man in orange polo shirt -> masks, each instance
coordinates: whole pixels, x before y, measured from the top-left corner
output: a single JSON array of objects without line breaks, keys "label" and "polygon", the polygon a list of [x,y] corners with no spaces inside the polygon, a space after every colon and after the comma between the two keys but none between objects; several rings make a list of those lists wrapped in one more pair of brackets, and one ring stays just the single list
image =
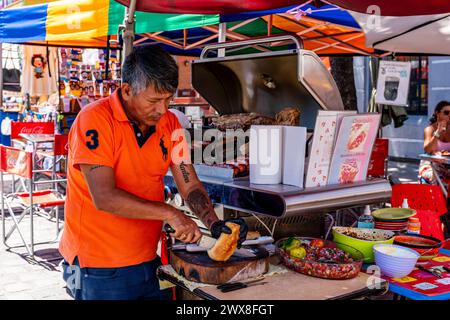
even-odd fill
[{"label": "man in orange polo shirt", "polygon": [[[163,178],[170,167],[180,193],[189,207],[211,231],[212,235],[218,238],[222,232],[231,233],[230,229],[216,215],[208,195],[198,178],[192,165],[185,161],[172,161],[172,152],[179,142],[172,138],[172,134],[181,127],[175,115],[166,111],[178,84],[178,68],[171,56],[157,46],[137,46],[125,60],[122,71],[123,84],[111,97],[100,100],[85,107],[76,118],[69,135],[68,183],[65,213],[66,222],[60,245],[60,251],[64,258],[63,269],[69,292],[75,299],[170,299],[169,290],[160,290],[155,270],[161,263],[156,251],[164,220],[175,229],[174,237],[186,243],[199,241],[201,235],[196,223],[183,213],[164,202],[164,191]],[[247,228],[242,219],[232,220],[241,225],[241,244],[245,239]]]}]

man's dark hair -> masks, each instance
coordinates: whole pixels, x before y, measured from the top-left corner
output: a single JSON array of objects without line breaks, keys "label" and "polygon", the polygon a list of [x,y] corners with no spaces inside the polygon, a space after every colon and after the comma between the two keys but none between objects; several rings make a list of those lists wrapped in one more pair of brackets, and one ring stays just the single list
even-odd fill
[{"label": "man's dark hair", "polygon": [[163,49],[156,45],[140,45],[133,48],[132,52],[125,59],[122,69],[122,81],[129,84],[131,87],[133,95],[136,95],[150,86],[154,86],[155,90],[159,93],[164,93],[168,92],[173,93],[176,91],[178,84],[178,67],[174,59]]}]

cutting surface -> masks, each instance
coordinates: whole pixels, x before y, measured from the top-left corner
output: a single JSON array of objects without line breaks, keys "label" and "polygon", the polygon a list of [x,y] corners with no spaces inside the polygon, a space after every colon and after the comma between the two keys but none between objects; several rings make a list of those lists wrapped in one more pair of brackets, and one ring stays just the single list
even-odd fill
[{"label": "cutting surface", "polygon": [[170,251],[170,263],[176,272],[190,281],[212,284],[221,284],[230,281],[241,281],[249,278],[256,277],[268,271],[268,252],[262,248],[256,248],[251,256],[243,256],[233,255],[228,261],[222,262],[214,261],[210,259],[206,252],[202,252]]},{"label": "cutting surface", "polygon": [[[258,285],[226,293],[222,292],[213,286],[200,288],[201,291],[219,300],[321,300],[341,298],[357,293],[361,291],[367,290],[367,284],[373,284],[376,278],[361,272],[356,278],[345,280],[332,280],[317,278],[295,272],[289,270],[288,272],[276,275],[266,277],[263,284]],[[377,278],[384,283],[386,281]]]}]

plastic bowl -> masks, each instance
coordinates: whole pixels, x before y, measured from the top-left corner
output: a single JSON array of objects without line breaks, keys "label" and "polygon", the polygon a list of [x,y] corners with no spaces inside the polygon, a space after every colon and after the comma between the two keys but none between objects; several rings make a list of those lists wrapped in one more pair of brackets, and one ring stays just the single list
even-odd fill
[{"label": "plastic bowl", "polygon": [[428,236],[421,235],[417,234],[418,235],[408,234],[403,234],[401,235],[397,235],[394,239],[394,244],[413,249],[413,250],[417,251],[420,255],[419,261],[423,262],[431,259],[437,256],[439,250],[442,245],[442,243],[439,239]]},{"label": "plastic bowl", "polygon": [[[344,250],[341,246],[346,245],[352,247],[358,250],[364,254],[364,263],[371,263],[374,261],[373,246],[376,244],[392,244],[394,240],[395,233],[391,231],[376,229],[355,228],[345,227],[333,227],[332,232],[333,236],[333,240],[336,244],[336,246]],[[354,236],[348,235],[350,234],[354,234]],[[379,240],[371,240],[373,239],[381,239]]]},{"label": "plastic bowl", "polygon": [[[363,263],[363,254],[356,249],[348,246],[345,246],[347,250],[341,249],[351,255],[353,261],[347,263],[321,262],[305,258],[303,259],[291,258],[289,254],[279,246],[288,238],[284,238],[276,241],[276,250],[281,259],[281,262],[288,268],[300,273],[316,277],[336,280],[349,279],[356,277],[360,271]],[[308,244],[314,238],[308,238],[294,237],[300,240],[304,244]],[[325,247],[330,248],[336,248],[333,242],[323,240],[325,243]]]},{"label": "plastic bowl", "polygon": [[375,261],[376,264],[384,275],[394,278],[400,278],[406,276],[412,272],[417,262],[420,255],[415,251],[411,249],[404,247],[396,245],[384,244],[378,244],[373,246]]}]

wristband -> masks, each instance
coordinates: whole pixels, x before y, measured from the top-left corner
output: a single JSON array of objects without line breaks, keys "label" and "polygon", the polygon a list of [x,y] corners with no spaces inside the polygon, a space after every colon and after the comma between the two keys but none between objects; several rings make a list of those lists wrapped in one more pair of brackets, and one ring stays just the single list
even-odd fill
[{"label": "wristband", "polygon": [[440,137],[440,133],[437,131],[436,130],[433,134],[433,136],[439,139]]}]

